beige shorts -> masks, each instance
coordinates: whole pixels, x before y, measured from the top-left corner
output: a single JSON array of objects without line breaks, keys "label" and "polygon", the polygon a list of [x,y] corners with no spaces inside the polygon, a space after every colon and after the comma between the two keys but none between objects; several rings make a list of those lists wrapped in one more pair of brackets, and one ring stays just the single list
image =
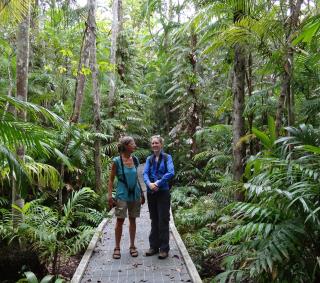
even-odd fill
[{"label": "beige shorts", "polygon": [[117,200],[117,204],[115,208],[115,216],[118,218],[126,218],[127,216],[127,210],[128,212],[129,217],[134,218],[138,217],[140,216],[141,202],[140,200],[134,201],[127,201]]}]

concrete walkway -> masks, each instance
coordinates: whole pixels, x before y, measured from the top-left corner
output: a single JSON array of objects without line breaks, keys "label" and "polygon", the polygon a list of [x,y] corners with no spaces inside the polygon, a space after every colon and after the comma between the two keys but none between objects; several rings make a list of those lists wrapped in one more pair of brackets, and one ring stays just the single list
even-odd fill
[{"label": "concrete walkway", "polygon": [[[137,220],[136,246],[140,255],[135,258],[131,257],[129,251],[128,219],[125,220],[121,245],[121,260],[114,260],[112,256],[115,242],[114,237],[115,217],[107,221],[99,228],[103,231],[101,237],[96,236],[97,238],[94,244],[91,243],[71,282],[74,283],[80,282],[117,283],[123,283],[152,282],[156,283],[175,282],[202,282],[180,238],[172,221],[170,224],[170,250],[169,257],[164,260],[159,260],[157,255],[150,257],[145,257],[144,253],[149,247],[148,237],[150,230],[150,222],[147,203],[142,206],[141,216]],[[140,183],[143,184],[141,176],[142,165],[139,169],[139,175]],[[90,252],[90,245],[92,250]]]}]

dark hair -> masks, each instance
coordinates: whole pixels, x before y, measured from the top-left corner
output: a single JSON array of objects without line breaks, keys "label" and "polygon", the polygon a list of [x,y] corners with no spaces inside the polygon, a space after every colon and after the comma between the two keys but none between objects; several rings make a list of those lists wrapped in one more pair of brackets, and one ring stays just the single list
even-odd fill
[{"label": "dark hair", "polygon": [[120,138],[117,146],[118,148],[118,152],[120,153],[122,153],[127,149],[124,147],[134,141],[133,137],[129,136],[124,136]]}]

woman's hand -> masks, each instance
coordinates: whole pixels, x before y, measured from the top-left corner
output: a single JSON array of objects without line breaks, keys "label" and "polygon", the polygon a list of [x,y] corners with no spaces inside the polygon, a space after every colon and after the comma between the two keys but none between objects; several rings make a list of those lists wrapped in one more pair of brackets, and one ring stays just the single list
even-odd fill
[{"label": "woman's hand", "polygon": [[112,196],[110,197],[109,195],[108,200],[109,207],[110,209],[113,208],[113,201]]},{"label": "woman's hand", "polygon": [[150,183],[150,186],[149,186],[152,191],[157,191],[158,189],[158,187],[156,183]]},{"label": "woman's hand", "polygon": [[145,199],[144,195],[142,195],[140,201],[141,201],[141,205],[143,205],[145,203]]}]

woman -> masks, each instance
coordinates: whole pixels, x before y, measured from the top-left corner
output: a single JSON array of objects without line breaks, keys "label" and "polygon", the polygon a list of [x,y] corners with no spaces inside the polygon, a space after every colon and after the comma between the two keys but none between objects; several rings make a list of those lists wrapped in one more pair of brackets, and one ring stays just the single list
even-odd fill
[{"label": "woman", "polygon": [[135,246],[136,224],[136,218],[140,216],[140,208],[142,203],[144,203],[144,197],[138,182],[137,169],[139,162],[137,158],[131,154],[136,150],[136,145],[133,138],[129,136],[125,136],[120,138],[118,146],[119,155],[113,159],[109,180],[108,189],[108,200],[110,208],[114,205],[114,201],[112,197],[112,193],[114,181],[114,178],[117,177],[116,196],[116,200],[115,215],[117,218],[115,229],[115,246],[113,256],[114,259],[120,259],[121,257],[120,246],[123,224],[128,212],[129,220],[129,224],[130,246],[129,250],[132,257],[138,257],[138,252]]},{"label": "woman", "polygon": [[163,152],[162,147],[163,149],[164,140],[159,136],[153,136],[151,139],[151,147],[153,151],[153,154],[147,158],[146,164],[143,175],[147,188],[147,192],[148,204],[151,222],[151,231],[149,237],[150,248],[144,255],[149,256],[159,253],[158,259],[164,259],[168,257],[168,253],[170,249],[169,244],[169,232],[170,210],[170,192],[169,181],[174,175],[174,167],[172,159],[170,155]]}]

